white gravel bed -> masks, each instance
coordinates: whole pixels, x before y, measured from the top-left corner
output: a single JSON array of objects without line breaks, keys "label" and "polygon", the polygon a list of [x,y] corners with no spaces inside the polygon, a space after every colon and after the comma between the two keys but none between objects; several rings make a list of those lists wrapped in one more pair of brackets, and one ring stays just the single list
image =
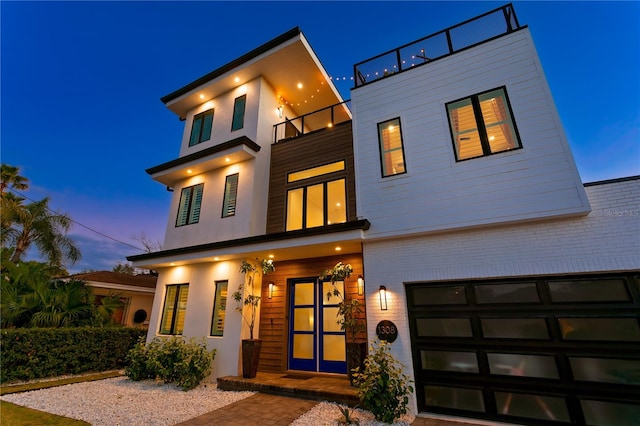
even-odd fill
[{"label": "white gravel bed", "polygon": [[252,395],[255,392],[240,392],[218,391],[215,384],[202,385],[186,392],[171,384],[163,384],[150,381],[134,382],[125,377],[107,379],[73,384],[21,393],[9,394],[0,397],[5,401],[42,411],[85,421],[96,426],[154,426],[173,425],[227,405]]},{"label": "white gravel bed", "polygon": [[[294,421],[290,426],[330,426],[341,425],[340,419],[345,419],[338,407],[346,408],[345,406],[327,402],[321,402],[309,411]],[[355,408],[351,412],[351,418],[359,420],[360,426],[389,426],[389,424],[376,421],[373,414],[370,412]],[[394,423],[393,426],[409,426],[416,417],[412,415],[405,415]]]}]

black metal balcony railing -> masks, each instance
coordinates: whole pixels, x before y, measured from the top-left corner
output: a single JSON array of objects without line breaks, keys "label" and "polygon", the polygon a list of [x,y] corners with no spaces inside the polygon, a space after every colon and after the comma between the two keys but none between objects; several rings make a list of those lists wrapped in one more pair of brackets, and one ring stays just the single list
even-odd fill
[{"label": "black metal balcony railing", "polygon": [[283,122],[274,125],[274,143],[286,139],[295,137],[332,126],[352,119],[350,111],[350,99],[340,103],[332,105],[310,113],[290,119],[288,119]]},{"label": "black metal balcony railing", "polygon": [[446,29],[379,55],[354,65],[354,75],[355,87],[365,85],[377,80],[430,62],[437,59],[448,56],[460,51],[497,38],[521,28],[511,3]]}]

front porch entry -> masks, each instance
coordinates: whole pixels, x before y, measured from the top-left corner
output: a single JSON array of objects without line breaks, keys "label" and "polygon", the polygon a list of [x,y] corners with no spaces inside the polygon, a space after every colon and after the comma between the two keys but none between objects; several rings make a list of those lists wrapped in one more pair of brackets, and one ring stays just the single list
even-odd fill
[{"label": "front porch entry", "polygon": [[[288,280],[290,298],[289,303],[289,342],[288,369],[313,372],[346,374],[347,370],[346,361],[346,354],[345,333],[337,322],[338,304],[339,298],[335,297],[327,298],[327,293],[334,291],[331,282],[323,282],[316,278],[297,278]],[[344,283],[339,281],[336,285],[341,294],[344,295]]]}]

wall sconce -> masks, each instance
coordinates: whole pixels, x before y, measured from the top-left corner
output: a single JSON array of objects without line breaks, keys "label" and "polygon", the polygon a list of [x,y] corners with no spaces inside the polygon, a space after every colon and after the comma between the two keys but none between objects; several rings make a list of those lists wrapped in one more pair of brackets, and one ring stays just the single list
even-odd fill
[{"label": "wall sconce", "polygon": [[268,299],[272,299],[274,289],[275,285],[273,282],[271,282],[269,283],[268,294]]},{"label": "wall sconce", "polygon": [[362,296],[364,292],[364,280],[362,276],[363,275],[359,275],[357,281],[357,289],[358,295]]},{"label": "wall sconce", "polygon": [[284,109],[283,105],[279,105],[278,110],[277,108],[278,113],[278,117],[281,118],[283,118],[283,107]]},{"label": "wall sconce", "polygon": [[384,311],[388,309],[387,302],[386,287],[384,286],[380,286],[379,291],[380,309]]}]

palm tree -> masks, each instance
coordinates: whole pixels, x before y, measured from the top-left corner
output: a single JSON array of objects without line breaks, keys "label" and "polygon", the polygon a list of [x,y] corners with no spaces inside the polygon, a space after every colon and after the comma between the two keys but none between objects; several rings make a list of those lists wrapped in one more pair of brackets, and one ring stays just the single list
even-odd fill
[{"label": "palm tree", "polygon": [[19,175],[19,168],[12,166],[2,163],[0,169],[0,194],[4,195],[8,187],[20,190],[24,190],[28,189],[28,179],[24,177]]},{"label": "palm tree", "polygon": [[51,265],[61,266],[65,259],[75,263],[81,255],[73,240],[66,235],[73,222],[66,214],[52,213],[48,207],[49,197],[27,205],[17,204],[11,213],[10,225],[6,226],[3,218],[3,234],[2,238],[3,244],[8,243],[15,249],[11,258],[11,262],[17,262],[33,244],[46,257]]}]

